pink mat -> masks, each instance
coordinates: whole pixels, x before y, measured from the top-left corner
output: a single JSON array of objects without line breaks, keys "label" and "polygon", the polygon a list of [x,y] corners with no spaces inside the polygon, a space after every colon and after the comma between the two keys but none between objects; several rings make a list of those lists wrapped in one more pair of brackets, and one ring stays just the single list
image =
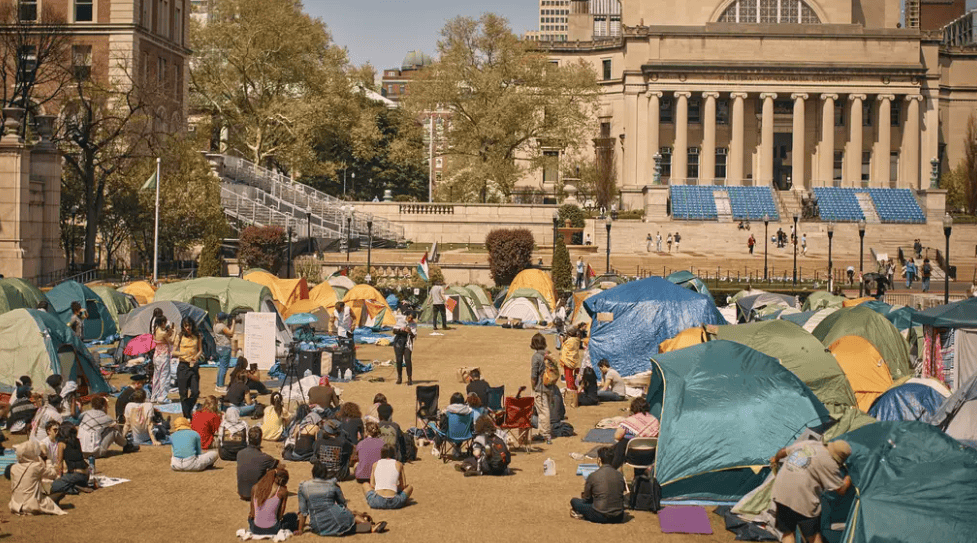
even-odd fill
[{"label": "pink mat", "polygon": [[664,533],[709,534],[713,533],[706,510],[702,507],[698,506],[674,506],[670,507],[664,507],[658,514],[661,530]]}]

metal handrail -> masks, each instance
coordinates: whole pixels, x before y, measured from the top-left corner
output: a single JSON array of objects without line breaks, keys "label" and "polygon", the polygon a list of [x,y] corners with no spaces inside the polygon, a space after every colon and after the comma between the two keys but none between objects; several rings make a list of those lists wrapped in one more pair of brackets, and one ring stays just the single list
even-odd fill
[{"label": "metal handrail", "polygon": [[[279,226],[287,229],[291,228],[294,232],[293,239],[295,239],[309,227],[307,221],[279,211],[261,203],[243,196],[225,187],[221,187],[221,200],[224,211],[227,216],[245,223],[257,226]],[[324,238],[338,238],[338,231],[324,228],[318,225],[312,225],[311,229],[314,236]]]}]

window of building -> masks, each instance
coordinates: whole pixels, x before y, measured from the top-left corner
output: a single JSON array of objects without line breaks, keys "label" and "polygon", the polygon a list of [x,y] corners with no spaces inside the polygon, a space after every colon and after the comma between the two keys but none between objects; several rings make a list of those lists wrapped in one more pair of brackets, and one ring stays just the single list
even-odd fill
[{"label": "window of building", "polygon": [[149,81],[150,61],[150,56],[148,52],[143,52],[143,59],[141,68],[142,72],[142,82],[147,85]]},{"label": "window of building", "polygon": [[158,57],[157,74],[157,82],[162,83],[167,74],[167,60],[162,57]]},{"label": "window of building", "polygon": [[19,21],[38,21],[38,0],[21,0],[19,4]]},{"label": "window of building", "polygon": [[600,123],[600,138],[609,138],[611,130],[611,123],[606,121]]},{"label": "window of building", "polygon": [[687,173],[687,179],[699,179],[699,153],[700,149],[697,147],[691,147],[687,149],[688,156]]},{"label": "window of building", "polygon": [[833,180],[838,181],[842,181],[844,162],[844,150],[835,150],[834,154],[833,169]]},{"label": "window of building", "polygon": [[870,181],[871,175],[871,151],[862,151],[861,174],[861,179],[863,186],[867,186],[868,182]]},{"label": "window of building", "polygon": [[844,105],[839,106],[836,102],[834,105],[834,109],[835,127],[843,127],[845,124]]},{"label": "window of building", "polygon": [[719,18],[718,22],[737,23],[790,24],[820,24],[820,19],[811,7],[803,0],[737,0],[729,5]]},{"label": "window of building", "polygon": [[170,21],[170,17],[169,0],[161,0],[159,15],[158,17],[159,25],[158,31],[160,35],[169,37],[170,33],[169,23]]},{"label": "window of building", "polygon": [[900,126],[901,108],[900,104],[894,103],[890,105],[890,126],[895,127]]},{"label": "window of building", "polygon": [[891,151],[889,159],[890,161],[890,168],[889,177],[890,186],[895,186],[898,180],[899,155],[899,151]]},{"label": "window of building", "polygon": [[398,89],[399,94],[403,95],[404,93],[405,95],[405,85],[401,84]]},{"label": "window of building", "polygon": [[151,0],[141,0],[141,11],[140,24],[145,28],[151,28],[152,26],[151,16],[152,8]]},{"label": "window of building", "polygon": [[74,5],[74,22],[92,22],[94,19],[94,0],[75,0]]},{"label": "window of building", "polygon": [[178,4],[175,8],[173,28],[173,41],[181,45],[183,42],[183,31],[184,25],[182,9]]},{"label": "window of building", "polygon": [[688,102],[688,119],[689,123],[696,124],[700,124],[702,120],[701,117],[701,100],[692,98]]},{"label": "window of building", "polygon": [[73,68],[75,80],[84,81],[89,79],[91,74],[92,54],[92,45],[72,45],[72,52]]},{"label": "window of building", "polygon": [[863,126],[868,127],[873,125],[873,111],[872,102],[868,100],[863,100],[862,105],[862,114]]},{"label": "window of building", "polygon": [[543,170],[543,183],[557,183],[559,176],[559,151],[544,151],[543,154],[544,161]]},{"label": "window of building", "polygon": [[661,175],[662,179],[671,178],[672,147],[661,147],[659,153],[661,156]]},{"label": "window of building", "polygon": [[729,100],[717,100],[716,105],[716,120],[717,124],[722,125],[728,125],[730,116],[729,109]]},{"label": "window of building", "polygon": [[603,59],[602,62],[603,80],[610,80],[612,76],[611,67],[611,59]]},{"label": "window of building", "polygon": [[660,123],[674,123],[674,106],[672,98],[668,97],[662,97],[659,103],[660,113]]},{"label": "window of building", "polygon": [[728,148],[716,148],[715,173],[715,179],[725,179],[727,175],[727,170]]}]

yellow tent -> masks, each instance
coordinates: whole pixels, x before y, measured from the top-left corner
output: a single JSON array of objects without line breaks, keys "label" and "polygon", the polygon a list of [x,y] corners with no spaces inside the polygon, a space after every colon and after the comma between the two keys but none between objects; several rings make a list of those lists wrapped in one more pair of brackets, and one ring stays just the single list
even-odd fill
[{"label": "yellow tent", "polygon": [[659,353],[665,353],[686,348],[709,341],[705,330],[701,326],[686,329],[679,333],[674,337],[660,343],[659,348]]},{"label": "yellow tent", "polygon": [[[338,298],[334,289],[331,284],[327,282],[324,282],[309,290],[308,296],[308,300],[313,302],[322,307],[331,309],[339,298]],[[292,311],[290,312],[294,313],[297,311]]]},{"label": "yellow tent", "polygon": [[867,412],[876,399],[891,387],[893,383],[888,366],[881,355],[869,341],[858,336],[849,335],[839,338],[829,348],[844,372],[855,394],[859,407],[862,411]]},{"label": "yellow tent", "polygon": [[506,300],[514,293],[521,288],[529,288],[535,290],[541,294],[548,304],[550,312],[556,310],[556,294],[554,284],[550,275],[544,271],[531,268],[522,271],[514,278],[508,289]]},{"label": "yellow tent", "polygon": [[367,322],[367,318],[362,314],[364,307],[370,319],[377,317],[382,310],[384,312],[381,325],[386,326],[394,326],[396,323],[396,318],[393,311],[386,302],[384,297],[372,286],[365,284],[360,284],[349,290],[346,294],[343,300],[351,309],[353,316],[354,323],[361,325]]},{"label": "yellow tent", "polygon": [[844,308],[857,306],[865,302],[875,300],[875,297],[862,297],[860,298],[844,300],[842,303],[842,307]]},{"label": "yellow tent", "polygon": [[304,278],[294,279],[281,279],[270,273],[263,271],[253,271],[243,275],[243,279],[268,287],[272,294],[273,298],[277,303],[283,314],[293,312],[288,310],[292,304],[300,300],[309,299],[309,291],[307,283]]},{"label": "yellow tent", "polygon": [[152,284],[146,281],[136,281],[119,288],[118,290],[123,293],[133,296],[140,305],[147,305],[153,302],[155,297],[155,289]]},{"label": "yellow tent", "polygon": [[572,314],[568,318],[570,325],[586,324],[589,326],[591,319],[585,310],[583,306],[585,300],[590,297],[601,292],[601,289],[593,288],[595,289],[583,290],[574,292],[572,296],[573,302]]}]

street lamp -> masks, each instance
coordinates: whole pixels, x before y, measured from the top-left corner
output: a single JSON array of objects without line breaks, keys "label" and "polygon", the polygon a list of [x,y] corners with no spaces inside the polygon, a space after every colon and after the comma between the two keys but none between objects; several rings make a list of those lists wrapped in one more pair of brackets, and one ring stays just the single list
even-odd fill
[{"label": "street lamp", "polygon": [[372,232],[373,220],[371,215],[367,220],[368,234],[368,251],[367,272],[365,278],[366,284],[371,284],[372,278],[370,273],[371,267],[371,260],[372,238]]},{"label": "street lamp", "polygon": [[553,244],[554,256],[555,258],[555,253],[557,240],[558,230],[559,212],[555,209],[552,216],[553,222]]},{"label": "street lamp", "polygon": [[346,218],[346,252],[347,270],[350,259],[351,231],[352,215],[352,206],[348,210],[348,214]]},{"label": "street lamp", "polygon": [[953,223],[952,216],[948,213],[946,213],[943,219],[943,226],[945,237],[944,270],[944,303],[949,304],[949,277],[950,273],[949,254],[949,241]]},{"label": "street lamp", "polygon": [[793,215],[794,228],[793,229],[793,285],[796,286],[797,284],[797,259],[798,231],[798,225],[799,215],[796,211]]},{"label": "street lamp", "polygon": [[611,228],[612,222],[610,217],[607,217],[605,223],[607,235],[606,258],[606,266],[605,264],[606,273],[610,274],[610,267],[611,233]]},{"label": "street lamp", "polygon": [[763,219],[765,229],[764,240],[765,238],[764,251],[764,281],[768,281],[768,268],[767,251],[769,239],[768,232],[768,227],[770,219],[769,214],[764,214]]},{"label": "street lamp", "polygon": [[829,243],[828,252],[828,271],[827,288],[830,293],[832,290],[833,270],[832,253],[832,243],[835,226],[833,222],[829,222],[827,226],[827,231]]},{"label": "street lamp", "polygon": [[866,228],[866,221],[862,219],[858,221],[858,229],[860,240],[859,266],[860,280],[860,297],[864,296],[863,260],[864,248],[864,240]]}]

